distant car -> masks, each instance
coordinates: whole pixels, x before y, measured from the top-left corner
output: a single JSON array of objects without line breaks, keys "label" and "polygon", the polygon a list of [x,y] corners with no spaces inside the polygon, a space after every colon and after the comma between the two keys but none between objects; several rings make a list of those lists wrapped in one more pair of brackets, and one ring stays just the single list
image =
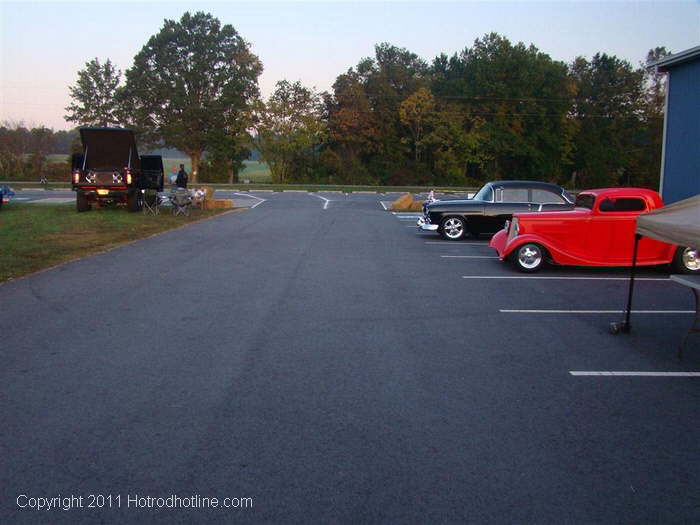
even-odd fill
[{"label": "distant car", "polygon": [[8,200],[9,202],[9,198],[15,195],[15,193],[8,185],[4,184],[5,185],[0,186],[0,209],[2,209],[2,205],[4,200]]},{"label": "distant car", "polygon": [[423,215],[419,220],[417,226],[421,231],[437,231],[445,240],[454,241],[462,239],[468,235],[492,234],[502,229],[506,220],[510,220],[514,213],[530,211],[552,211],[573,209],[574,199],[559,185],[533,181],[494,181],[486,184],[469,200],[441,200],[424,204]]},{"label": "distant car", "polygon": [[[540,270],[547,262],[563,265],[609,267],[631,266],[632,262],[636,220],[639,215],[664,206],[658,193],[651,190],[637,188],[592,189],[577,195],[574,210],[564,212],[515,214],[511,222],[493,237],[489,246],[497,250],[500,260],[509,260],[519,271],[532,272]],[[697,250],[686,247],[680,247],[643,237],[638,244],[637,264],[645,266],[672,263],[674,272],[691,273],[700,272],[700,258]]]}]

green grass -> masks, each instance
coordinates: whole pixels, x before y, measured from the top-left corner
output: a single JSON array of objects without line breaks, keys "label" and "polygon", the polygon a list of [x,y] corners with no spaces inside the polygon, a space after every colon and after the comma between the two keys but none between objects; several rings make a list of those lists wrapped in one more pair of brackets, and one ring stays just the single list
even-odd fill
[{"label": "green grass", "polygon": [[244,161],[244,167],[239,174],[239,181],[248,180],[252,183],[270,183],[272,179],[269,167],[266,163],[257,161]]},{"label": "green grass", "polygon": [[99,208],[86,213],[76,213],[74,205],[61,205],[13,203],[3,205],[0,211],[0,283],[86,255],[99,252],[157,233],[175,228],[187,223],[211,217],[229,210],[206,210],[192,209],[189,217],[173,217],[167,209],[157,216],[145,215],[141,213],[129,213],[123,208]]},{"label": "green grass", "polygon": [[71,155],[65,154],[50,154],[48,155],[47,156],[47,161],[49,164],[56,163],[70,163],[71,161]]}]

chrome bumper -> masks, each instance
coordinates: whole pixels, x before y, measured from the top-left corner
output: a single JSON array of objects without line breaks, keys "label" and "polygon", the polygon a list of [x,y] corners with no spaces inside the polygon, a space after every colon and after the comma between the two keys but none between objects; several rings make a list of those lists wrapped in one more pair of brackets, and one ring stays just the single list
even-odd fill
[{"label": "chrome bumper", "polygon": [[430,224],[432,223],[426,222],[426,221],[424,217],[420,217],[418,220],[417,225],[418,228],[423,231],[437,231],[438,227],[438,225]]}]

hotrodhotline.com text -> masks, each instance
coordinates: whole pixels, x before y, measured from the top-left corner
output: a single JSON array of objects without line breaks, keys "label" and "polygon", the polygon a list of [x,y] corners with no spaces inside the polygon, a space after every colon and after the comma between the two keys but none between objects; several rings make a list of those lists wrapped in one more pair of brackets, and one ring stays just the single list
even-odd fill
[{"label": "hotrodhotline.com text", "polygon": [[197,495],[183,496],[173,494],[163,497],[146,496],[137,494],[114,494],[58,495],[50,497],[34,496],[20,494],[16,500],[18,507],[29,510],[50,511],[69,511],[79,509],[117,509],[121,508],[132,509],[213,509],[218,508],[241,509],[249,509],[253,507],[253,498],[247,497],[228,497],[220,498]]}]

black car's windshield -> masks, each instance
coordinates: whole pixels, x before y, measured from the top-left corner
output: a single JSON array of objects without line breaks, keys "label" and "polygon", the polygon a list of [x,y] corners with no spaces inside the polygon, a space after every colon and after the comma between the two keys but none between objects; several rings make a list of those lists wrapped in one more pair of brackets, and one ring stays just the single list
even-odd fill
[{"label": "black car's windshield", "polygon": [[490,184],[486,184],[471,198],[475,200],[489,201],[493,201],[493,192],[492,188]]},{"label": "black car's windshield", "polygon": [[580,194],[576,197],[575,206],[578,207],[582,207],[592,209],[595,202],[595,196],[590,194]]}]

